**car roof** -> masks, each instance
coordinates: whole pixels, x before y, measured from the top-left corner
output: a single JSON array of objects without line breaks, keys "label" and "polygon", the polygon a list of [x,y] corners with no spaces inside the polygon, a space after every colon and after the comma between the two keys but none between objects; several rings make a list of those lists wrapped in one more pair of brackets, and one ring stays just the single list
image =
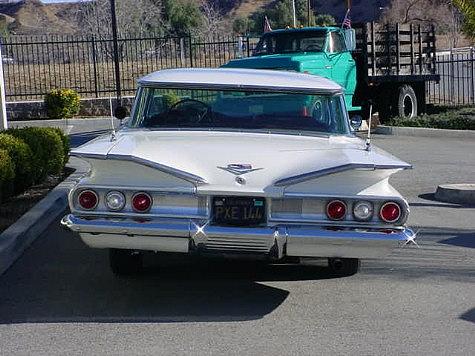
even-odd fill
[{"label": "car roof", "polygon": [[328,79],[314,75],[285,71],[250,69],[222,68],[186,68],[184,69],[168,69],[154,72],[139,79],[139,85],[152,87],[175,88],[200,89],[241,90],[290,92],[290,91],[319,94],[336,94],[342,92],[342,88],[336,83]]}]

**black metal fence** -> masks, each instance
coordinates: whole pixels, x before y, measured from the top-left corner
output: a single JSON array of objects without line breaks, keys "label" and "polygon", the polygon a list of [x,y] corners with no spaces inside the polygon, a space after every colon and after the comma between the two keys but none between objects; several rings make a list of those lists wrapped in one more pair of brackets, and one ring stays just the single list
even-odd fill
[{"label": "black metal fence", "polygon": [[431,82],[427,84],[427,98],[429,103],[458,106],[465,105],[475,105],[475,48],[469,47],[456,49],[444,52],[438,52],[436,55],[436,70],[440,77],[440,83]]},{"label": "black metal fence", "polygon": [[[116,92],[116,83],[114,70],[113,39],[99,39],[94,37],[68,36],[13,36],[2,40],[2,52],[7,101],[39,99],[53,88],[74,88],[83,97],[115,96]],[[142,76],[153,71],[167,68],[190,67],[217,67],[232,59],[249,56],[258,39],[247,37],[219,37],[211,39],[203,39],[192,37],[151,37],[128,37],[118,39],[121,95],[133,94],[136,87],[136,80]]]},{"label": "black metal fence", "polygon": [[[115,96],[117,90],[114,70],[113,39],[104,39],[91,36],[13,36],[2,39],[2,55],[7,101],[14,101],[40,99],[53,88],[72,88],[79,92],[82,97],[94,97]],[[258,38],[224,36],[211,39],[202,39],[190,36],[184,37],[168,37],[151,36],[147,37],[127,37],[118,39],[121,95],[132,95],[136,87],[136,80],[142,76],[153,71],[167,68],[190,67],[217,67],[232,59],[249,56],[257,43]],[[429,103],[447,105],[475,105],[475,47],[436,53],[436,72],[442,77],[439,83],[431,82],[427,84],[427,98]]]}]

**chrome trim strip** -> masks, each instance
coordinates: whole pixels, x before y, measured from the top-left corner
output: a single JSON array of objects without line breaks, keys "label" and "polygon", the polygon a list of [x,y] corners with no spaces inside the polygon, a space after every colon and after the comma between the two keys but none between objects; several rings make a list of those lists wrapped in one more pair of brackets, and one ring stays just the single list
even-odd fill
[{"label": "chrome trim strip", "polygon": [[107,154],[89,153],[79,153],[72,151],[69,154],[69,156],[81,158],[85,158],[85,159],[89,158],[94,159],[100,159],[104,160],[107,158]]},{"label": "chrome trim strip", "polygon": [[119,186],[103,185],[88,184],[86,185],[79,185],[74,188],[76,190],[80,188],[89,189],[108,190],[131,191],[145,190],[153,193],[167,195],[184,195],[201,196],[196,194],[196,187],[190,188],[183,188],[179,187],[175,188],[158,188],[142,186],[138,187],[139,186],[122,186],[124,185]]},{"label": "chrome trim strip", "polygon": [[409,164],[403,165],[379,165],[371,164],[351,163],[342,165],[328,168],[327,168],[298,175],[282,179],[274,183],[275,186],[285,186],[300,183],[308,180],[317,178],[350,170],[359,169],[367,169],[371,170],[384,169],[409,169],[413,167]]},{"label": "chrome trim strip", "polygon": [[342,94],[343,92],[342,88],[336,89],[327,89],[311,88],[275,86],[248,85],[226,84],[200,83],[188,83],[166,82],[147,81],[142,79],[137,82],[142,87],[177,89],[188,89],[211,90],[221,90],[226,91],[235,90],[254,91],[278,93],[292,93],[300,94],[298,93],[306,94],[333,95]]},{"label": "chrome trim strip", "polygon": [[369,200],[373,201],[377,200],[381,201],[388,200],[399,200],[403,199],[399,196],[390,196],[368,195],[342,195],[328,194],[312,193],[290,192],[284,192],[283,198],[314,198],[331,199],[333,198],[359,200]]},{"label": "chrome trim strip", "polygon": [[401,225],[396,225],[388,223],[386,224],[381,223],[381,224],[365,222],[361,221],[353,220],[320,220],[300,219],[296,218],[292,219],[286,218],[287,219],[279,218],[271,218],[268,222],[268,224],[273,225],[277,225],[284,224],[288,226],[297,225],[313,224],[324,225],[330,227],[358,228],[367,229],[388,229],[399,230],[404,227]]},{"label": "chrome trim strip", "polygon": [[205,179],[196,175],[171,167],[158,163],[138,157],[131,155],[108,154],[106,155],[90,153],[77,153],[73,152],[69,155],[81,158],[101,159],[108,160],[106,159],[116,160],[127,161],[136,163],[153,168],[172,175],[178,178],[180,178],[195,184],[205,184],[207,183]]}]

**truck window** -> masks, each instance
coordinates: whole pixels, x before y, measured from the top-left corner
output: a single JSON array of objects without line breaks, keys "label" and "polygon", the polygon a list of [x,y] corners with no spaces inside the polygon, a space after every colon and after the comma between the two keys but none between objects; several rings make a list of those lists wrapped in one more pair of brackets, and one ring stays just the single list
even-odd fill
[{"label": "truck window", "polygon": [[345,42],[343,37],[340,33],[336,32],[331,32],[330,35],[328,50],[329,53],[337,53],[344,52],[346,51],[346,47]]},{"label": "truck window", "polygon": [[265,34],[259,42],[253,54],[254,55],[282,54],[285,53],[312,52],[319,52],[323,51],[325,44],[327,31],[317,30],[312,31],[297,31]]}]

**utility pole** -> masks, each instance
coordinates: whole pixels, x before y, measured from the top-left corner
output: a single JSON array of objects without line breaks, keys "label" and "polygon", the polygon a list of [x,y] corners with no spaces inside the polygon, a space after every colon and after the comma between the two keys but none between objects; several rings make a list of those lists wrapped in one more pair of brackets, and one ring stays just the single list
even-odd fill
[{"label": "utility pole", "polygon": [[307,0],[307,26],[310,27],[310,22],[311,6],[311,0]]},{"label": "utility pole", "polygon": [[110,0],[111,13],[112,23],[113,49],[115,73],[115,77],[116,91],[117,101],[118,105],[121,105],[121,84],[120,75],[119,56],[117,26],[116,9],[116,5],[115,0]]},{"label": "utility pole", "polygon": [[1,48],[1,42],[0,44],[0,131],[5,130],[8,128],[7,117],[6,112],[5,91],[5,85],[3,71],[3,58]]},{"label": "utility pole", "polygon": [[296,15],[296,11],[295,0],[292,0],[292,4],[293,18],[293,27],[296,28],[297,26]]}]

